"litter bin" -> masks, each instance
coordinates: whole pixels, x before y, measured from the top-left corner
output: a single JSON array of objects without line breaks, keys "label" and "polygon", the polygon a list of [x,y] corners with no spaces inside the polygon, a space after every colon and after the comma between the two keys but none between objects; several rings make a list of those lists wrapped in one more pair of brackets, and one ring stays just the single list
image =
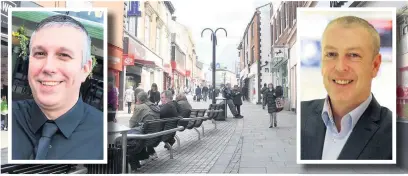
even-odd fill
[{"label": "litter bin", "polygon": [[[224,112],[225,113],[221,113],[216,117],[214,119],[214,120],[221,121],[225,121],[227,117],[228,112],[227,103],[226,99],[222,97],[216,97],[217,106],[218,105],[222,106],[221,107],[220,110],[221,108]],[[217,102],[221,101],[220,102],[220,103]]]}]

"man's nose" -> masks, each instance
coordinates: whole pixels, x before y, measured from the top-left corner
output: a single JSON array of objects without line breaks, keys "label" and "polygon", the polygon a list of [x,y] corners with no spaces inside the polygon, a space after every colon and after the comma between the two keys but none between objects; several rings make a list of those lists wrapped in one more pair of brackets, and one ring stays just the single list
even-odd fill
[{"label": "man's nose", "polygon": [[339,57],[336,62],[335,69],[338,71],[348,71],[349,67],[348,66],[348,58],[345,56],[341,57]]},{"label": "man's nose", "polygon": [[43,72],[49,74],[54,74],[56,72],[57,64],[55,56],[51,55],[50,55],[45,59],[43,67]]}]

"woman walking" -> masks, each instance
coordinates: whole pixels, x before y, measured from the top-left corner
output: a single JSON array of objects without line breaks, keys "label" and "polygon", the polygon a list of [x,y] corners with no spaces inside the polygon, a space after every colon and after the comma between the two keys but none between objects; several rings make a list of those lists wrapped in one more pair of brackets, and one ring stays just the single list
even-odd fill
[{"label": "woman walking", "polygon": [[270,116],[269,128],[272,128],[277,126],[277,122],[276,111],[277,111],[276,104],[276,98],[277,98],[275,94],[275,90],[272,83],[270,83],[269,85],[268,83],[268,88],[265,93],[264,95],[266,95],[266,103],[268,107],[268,112]]}]

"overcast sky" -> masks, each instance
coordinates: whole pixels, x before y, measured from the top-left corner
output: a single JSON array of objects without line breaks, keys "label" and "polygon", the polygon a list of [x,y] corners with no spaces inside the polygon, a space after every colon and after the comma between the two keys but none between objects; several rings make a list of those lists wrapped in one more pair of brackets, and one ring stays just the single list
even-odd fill
[{"label": "overcast sky", "polygon": [[224,32],[219,30],[217,33],[218,41],[217,50],[217,61],[223,65],[227,66],[229,70],[235,71],[235,62],[239,60],[237,47],[244,34],[246,28],[252,17],[256,7],[266,4],[271,1],[265,0],[245,0],[241,1],[233,0],[220,0],[216,1],[212,0],[175,0],[171,2],[175,8],[175,14],[178,22],[190,28],[192,31],[193,38],[196,45],[196,52],[198,56],[198,60],[208,66],[212,60],[212,43],[210,39],[210,32],[206,31],[201,39],[201,31],[205,28],[211,28],[214,30],[219,27],[222,27],[226,29],[229,34],[226,38]]}]

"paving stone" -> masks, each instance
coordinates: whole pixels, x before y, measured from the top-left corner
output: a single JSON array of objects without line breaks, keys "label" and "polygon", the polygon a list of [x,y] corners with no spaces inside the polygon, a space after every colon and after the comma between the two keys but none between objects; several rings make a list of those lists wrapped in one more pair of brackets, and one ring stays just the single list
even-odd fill
[{"label": "paving stone", "polygon": [[242,167],[239,169],[239,173],[242,174],[266,174],[267,172],[266,173],[266,168],[264,167]]}]

